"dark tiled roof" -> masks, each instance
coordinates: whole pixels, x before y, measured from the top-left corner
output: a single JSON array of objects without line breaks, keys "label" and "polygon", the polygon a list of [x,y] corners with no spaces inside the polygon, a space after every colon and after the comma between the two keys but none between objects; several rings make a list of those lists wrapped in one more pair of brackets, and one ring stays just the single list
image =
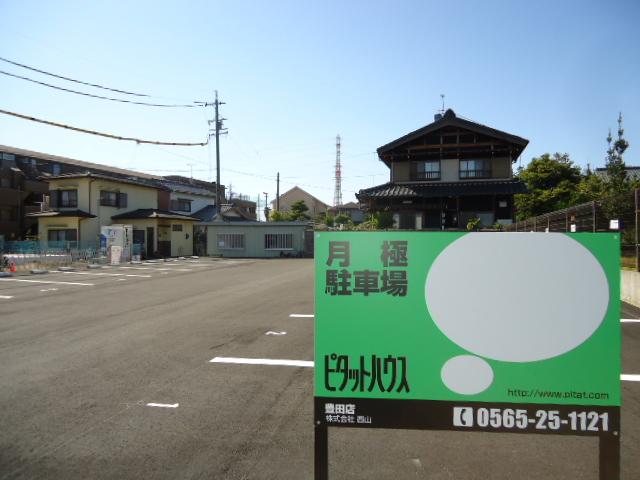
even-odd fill
[{"label": "dark tiled roof", "polygon": [[233,205],[227,204],[222,204],[219,212],[215,205],[209,205],[194,213],[192,216],[197,218],[202,222],[214,222],[218,223],[223,222],[242,222],[255,221],[255,218],[244,212],[239,208]]},{"label": "dark tiled roof", "polygon": [[84,173],[71,173],[52,176],[46,176],[40,177],[43,181],[83,178],[94,178],[120,183],[130,184],[162,190],[169,190],[169,188],[158,183],[149,181],[142,181],[137,179],[123,178],[98,173],[86,172]]},{"label": "dark tiled roof", "polygon": [[203,208],[193,213],[192,216],[196,218],[202,222],[208,222],[212,221],[215,216],[217,212],[217,209],[215,205],[208,205]]},{"label": "dark tiled roof", "polygon": [[132,211],[112,216],[111,219],[169,219],[193,221],[197,221],[200,219],[189,216],[174,213],[166,210],[156,209],[140,209]]},{"label": "dark tiled roof", "polygon": [[529,142],[527,139],[468,120],[458,117],[453,110],[448,109],[441,118],[421,128],[403,136],[389,143],[378,148],[378,154],[384,153],[401,145],[421,136],[440,129],[446,126],[457,126],[508,142],[518,146],[523,150]]},{"label": "dark tiled roof", "polygon": [[430,198],[445,196],[458,196],[492,194],[507,194],[526,193],[526,188],[524,183],[519,180],[489,180],[485,181],[472,181],[429,183],[388,183],[362,190],[356,195],[360,200],[368,198],[420,197]]},{"label": "dark tiled roof", "polygon": [[158,176],[116,167],[88,162],[34,151],[2,145],[0,145],[0,151],[26,157],[34,158],[62,164],[71,165],[91,170],[100,170],[109,173],[130,176],[134,176],[145,179],[154,180],[160,180],[163,178]]},{"label": "dark tiled roof", "polygon": [[97,216],[81,210],[69,210],[57,211],[50,210],[52,211],[38,212],[27,214],[27,216],[32,217],[73,217],[90,218],[94,218]]}]

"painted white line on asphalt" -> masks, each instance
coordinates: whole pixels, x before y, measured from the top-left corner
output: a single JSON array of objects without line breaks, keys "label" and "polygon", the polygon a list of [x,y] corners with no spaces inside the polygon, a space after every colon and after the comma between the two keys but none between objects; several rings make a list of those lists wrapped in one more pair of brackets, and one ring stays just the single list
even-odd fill
[{"label": "painted white line on asphalt", "polygon": [[30,283],[51,284],[69,285],[88,286],[93,286],[96,284],[90,283],[69,282],[55,281],[33,280],[22,279],[8,278],[0,278],[0,281],[7,281],[26,282]]},{"label": "painted white line on asphalt", "polygon": [[314,318],[315,315],[313,314],[290,314],[289,316],[293,318]]},{"label": "painted white line on asphalt", "polygon": [[13,296],[0,295],[0,299],[11,299],[15,297]]},{"label": "painted white line on asphalt", "polygon": [[152,278],[151,275],[132,274],[114,273],[104,273],[82,272],[74,272],[62,271],[60,272],[50,272],[53,273],[65,274],[78,275],[82,275],[105,276],[118,276],[135,277],[148,278]]},{"label": "painted white line on asphalt", "polygon": [[285,331],[268,331],[264,334],[267,335],[271,335],[278,336],[285,335],[288,333]]},{"label": "painted white line on asphalt", "polygon": [[636,374],[621,374],[621,380],[624,381],[629,381],[640,382],[640,375]]},{"label": "painted white line on asphalt", "polygon": [[192,270],[193,269],[188,269],[178,268],[174,269],[164,268],[142,267],[129,267],[124,266],[120,267],[108,267],[111,268],[123,269],[136,270],[159,271],[170,271],[191,272]]},{"label": "painted white line on asphalt", "polygon": [[624,323],[640,323],[640,319],[621,319],[621,322]]},{"label": "painted white line on asphalt", "polygon": [[151,407],[171,408],[177,408],[179,405],[179,403],[171,404],[151,403],[147,403],[146,406]]},{"label": "painted white line on asphalt", "polygon": [[289,366],[310,367],[314,367],[314,361],[294,360],[272,359],[246,358],[224,357],[216,357],[209,361],[212,363],[247,364],[258,365],[272,365]]}]

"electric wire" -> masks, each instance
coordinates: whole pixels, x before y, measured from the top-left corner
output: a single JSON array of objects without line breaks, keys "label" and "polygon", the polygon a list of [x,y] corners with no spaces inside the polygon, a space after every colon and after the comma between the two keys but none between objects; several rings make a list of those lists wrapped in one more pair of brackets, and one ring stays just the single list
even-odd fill
[{"label": "electric wire", "polygon": [[171,146],[206,146],[209,142],[209,141],[197,143],[175,142],[170,142],[140,139],[132,137],[127,137],[80,128],[45,120],[0,109],[0,113],[27,120],[70,130],[104,137],[116,140],[129,141],[133,141],[139,144],[166,145]]},{"label": "electric wire", "polygon": [[1,61],[26,69],[57,78],[68,81],[98,88],[123,94],[136,96],[143,97],[151,97],[151,95],[144,94],[140,93],[136,93],[118,89],[107,87],[101,85],[83,81],[74,79],[42,70],[32,67],[1,57],[0,56],[0,61]]},{"label": "electric wire", "polygon": [[12,77],[55,89],[79,95],[105,100],[123,103],[125,103],[146,106],[176,108],[192,108],[205,106],[205,104],[161,104],[128,100],[124,99],[120,99],[98,95],[88,93],[57,86],[19,75],[0,70],[0,74]]}]

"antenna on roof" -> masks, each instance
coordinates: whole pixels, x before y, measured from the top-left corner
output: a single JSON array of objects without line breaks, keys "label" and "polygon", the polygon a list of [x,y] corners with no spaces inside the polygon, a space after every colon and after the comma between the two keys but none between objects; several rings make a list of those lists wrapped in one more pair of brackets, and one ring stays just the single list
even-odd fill
[{"label": "antenna on roof", "polygon": [[441,108],[434,116],[434,121],[437,121],[442,119],[445,111],[445,103],[444,98],[445,100],[445,94],[440,94],[442,104]]}]

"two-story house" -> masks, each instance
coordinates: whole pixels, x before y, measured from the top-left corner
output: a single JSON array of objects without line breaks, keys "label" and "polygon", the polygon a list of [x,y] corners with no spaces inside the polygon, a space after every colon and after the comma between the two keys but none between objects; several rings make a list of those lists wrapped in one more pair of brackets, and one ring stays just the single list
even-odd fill
[{"label": "two-story house", "polygon": [[121,178],[104,174],[88,172],[50,176],[45,179],[49,184],[50,210],[30,214],[38,220],[38,229],[40,241],[44,244],[58,245],[62,242],[81,247],[99,245],[101,227],[116,224],[133,225],[133,243],[139,245],[141,253],[148,257],[159,255],[166,256],[191,255],[193,251],[193,224],[198,219],[159,208],[159,204],[166,203],[169,197],[169,189],[156,182],[134,178]]},{"label": "two-story house", "polygon": [[371,212],[388,211],[393,214],[395,228],[402,229],[464,229],[471,218],[479,218],[485,227],[495,223],[510,224],[515,218],[513,194],[527,192],[524,183],[513,177],[512,165],[518,158],[528,143],[526,139],[461,118],[450,109],[443,114],[437,114],[434,122],[378,148],[378,156],[390,170],[390,182],[362,190],[356,195],[362,205]]}]

